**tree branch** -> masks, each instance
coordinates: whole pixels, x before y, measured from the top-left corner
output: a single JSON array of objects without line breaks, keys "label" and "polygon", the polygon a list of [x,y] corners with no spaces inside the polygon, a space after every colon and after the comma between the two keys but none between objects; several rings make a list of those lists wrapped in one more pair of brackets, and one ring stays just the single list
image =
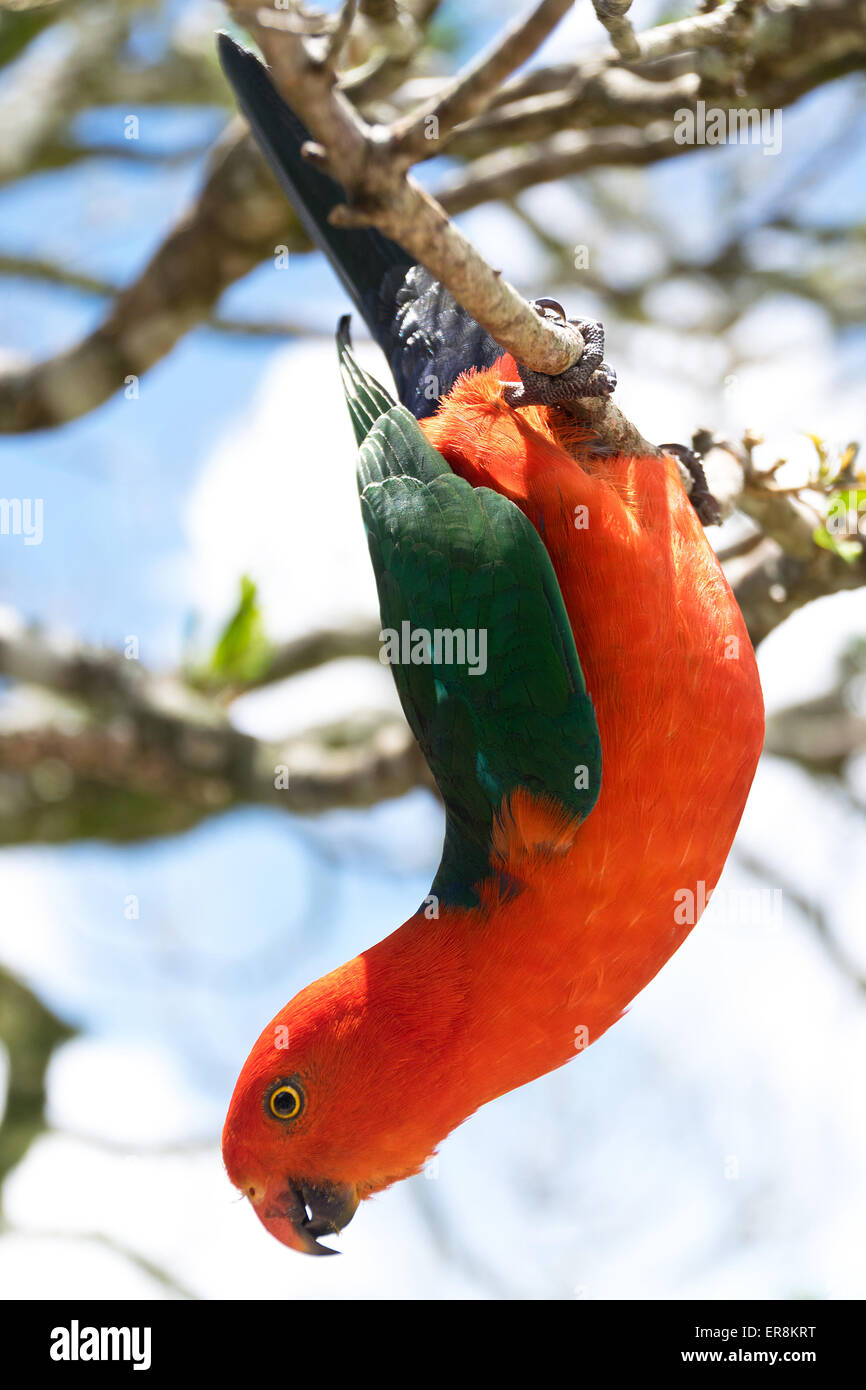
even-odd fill
[{"label": "tree branch", "polygon": [[825,912],[813,899],[780,874],[776,868],[767,864],[756,856],[738,848],[737,859],[746,870],[768,883],[780,888],[785,899],[789,901],[814,928],[827,954],[842,975],[861,992],[866,992],[866,976],[847,954],[835,936]]},{"label": "tree branch", "polygon": [[401,245],[451,291],[460,304],[508,351],[532,368],[550,374],[560,374],[580,358],[584,345],[580,334],[541,315],[487,263],[436,202],[405,172],[413,157],[400,151],[400,129],[368,126],[337,85],[337,75],[331,67],[312,57],[304,37],[284,14],[250,6],[249,0],[235,0],[233,7],[240,21],[250,28],[270,64],[273,81],[293,105],[318,143],[316,158],[346,190],[347,205],[331,214],[334,224],[346,226],[375,226]]},{"label": "tree branch", "polygon": [[[208,318],[221,292],[270,254],[278,242],[303,251],[310,244],[283,201],[252,142],[235,123],[221,143],[197,203],[93,333],[56,359],[0,373],[0,432],[52,427],[96,407],[124,385],[125,377],[145,373],[194,324]],[[506,84],[487,113],[458,128],[448,142],[449,153],[479,157],[443,186],[440,201],[445,212],[457,214],[492,198],[509,196],[542,181],[606,165],[651,163],[692,149],[674,142],[672,120],[676,109],[693,109],[700,89],[697,73],[658,83],[646,75],[660,64],[644,64],[643,75],[616,67],[617,58],[603,55],[535,71]],[[810,4],[779,0],[772,12],[761,12],[753,41],[748,100],[759,106],[779,106],[840,73],[866,65],[866,36],[856,0],[813,0]],[[739,8],[733,3],[677,25],[661,26],[640,37],[648,56],[721,43],[734,31]],[[520,307],[522,329],[548,338],[552,330],[512,291]],[[425,203],[424,239],[437,244],[442,215]],[[499,296],[495,274],[485,267],[483,296]],[[615,414],[598,427],[628,438]],[[472,278],[473,259],[460,262],[463,282]],[[580,120],[581,130],[563,128]],[[527,151],[524,141],[538,141]]]},{"label": "tree branch", "polygon": [[[699,98],[722,108],[776,109],[790,105],[807,92],[835,78],[866,67],[866,30],[858,0],[776,0],[772,10],[759,10],[753,31],[747,27],[748,7],[733,1],[710,14],[655,28],[639,38],[644,51],[656,59],[696,49],[699,55],[709,50],[720,53],[720,61],[703,66],[692,61],[686,71],[662,81],[655,80],[657,61],[625,70],[614,54],[596,53],[574,63],[528,73],[502,88],[496,103],[485,114],[457,128],[448,144],[448,154],[470,157],[520,141],[536,141],[574,127],[584,132],[607,126],[643,129],[655,121],[666,121],[671,136],[676,113],[695,110]],[[740,45],[749,34],[748,71],[743,73]],[[695,147],[682,145],[677,148],[687,153]]]},{"label": "tree branch", "polygon": [[432,107],[427,106],[395,123],[390,130],[390,143],[393,156],[404,161],[406,167],[420,158],[429,158],[439,145],[441,129],[448,133],[456,126],[483,111],[490,105],[501,84],[518,67],[532,55],[572,6],[573,0],[542,0],[539,4],[511,26],[446,86]]},{"label": "tree branch", "polygon": [[709,431],[697,431],[691,444],[703,456],[710,489],[721,503],[723,517],[738,509],[760,529],[760,544],[749,545],[742,554],[732,556],[726,569],[755,647],[786,618],[812,600],[866,585],[866,548],[850,560],[815,543],[816,518],[800,499],[799,492],[815,491],[827,499],[838,484],[831,482],[821,485],[809,483],[791,493],[775,487],[771,474],[760,474],[752,466],[750,448],[757,441],[747,437],[743,446],[715,440]]},{"label": "tree branch", "polygon": [[[0,840],[63,840],[87,835],[119,839],[178,830],[206,815],[236,803],[270,804],[303,815],[341,806],[365,806],[431,782],[429,772],[407,724],[395,714],[376,712],[358,715],[275,742],[256,739],[234,728],[217,691],[208,696],[178,676],[157,676],[119,653],[54,638],[40,629],[27,627],[6,611],[0,638],[0,675],[63,697],[61,703],[36,702],[24,726],[16,724],[14,712],[0,712]],[[272,668],[260,680],[279,679],[347,654],[369,654],[370,627],[364,624],[352,640],[347,629],[316,633],[278,649]]]},{"label": "tree branch", "polygon": [[619,57],[625,62],[634,62],[642,56],[641,47],[630,22],[627,18],[628,11],[631,7],[632,0],[592,0],[597,17],[607,31]]},{"label": "tree branch", "polygon": [[[274,683],[317,668],[331,661],[350,658],[378,659],[380,622],[346,623],[342,626],[315,630],[275,647],[265,668],[255,677],[240,685],[232,683],[231,692],[233,697],[245,691]],[[197,688],[206,690],[221,687],[206,675],[199,677],[193,674],[192,682]]]},{"label": "tree branch", "polygon": [[203,188],[195,205],[167,237],[139,277],[118,296],[105,320],[81,342],[53,359],[0,375],[0,430],[14,432],[52,427],[86,413],[123,388],[128,378],[139,378],[174,346],[180,337],[207,316],[224,290],[284,244],[291,251],[309,245],[283,201],[275,197],[272,179],[257,153],[253,154],[251,136],[237,123],[214,151]]}]

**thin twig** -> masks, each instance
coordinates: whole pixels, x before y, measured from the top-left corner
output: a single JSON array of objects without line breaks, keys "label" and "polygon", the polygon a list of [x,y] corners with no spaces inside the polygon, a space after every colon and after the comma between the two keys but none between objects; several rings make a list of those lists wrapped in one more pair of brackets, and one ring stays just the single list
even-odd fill
[{"label": "thin twig", "polygon": [[633,0],[592,0],[597,17],[610,36],[611,42],[622,60],[626,62],[631,62],[641,58],[641,48],[631,24],[626,16]]},{"label": "thin twig", "polygon": [[768,883],[781,889],[784,899],[788,900],[811,923],[834,965],[860,992],[866,993],[866,976],[850,958],[840,945],[823,910],[789,879],[785,879],[774,866],[769,865],[757,856],[739,848],[736,855],[740,864],[749,872]]},{"label": "thin twig", "polygon": [[446,86],[434,105],[411,114],[390,127],[393,154],[411,164],[421,157],[430,157],[431,141],[434,148],[439,143],[440,131],[449,132],[457,125],[486,110],[503,81],[537,49],[572,6],[573,0],[543,0],[534,9],[513,24]]}]

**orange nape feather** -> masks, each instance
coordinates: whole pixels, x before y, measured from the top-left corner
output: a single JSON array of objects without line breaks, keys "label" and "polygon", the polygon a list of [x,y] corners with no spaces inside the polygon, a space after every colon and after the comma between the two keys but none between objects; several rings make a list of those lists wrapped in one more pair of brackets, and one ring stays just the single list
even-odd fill
[{"label": "orange nape feather", "polygon": [[567,810],[552,798],[534,796],[524,788],[519,788],[504,801],[494,823],[491,859],[496,866],[526,877],[526,859],[565,853],[573,846],[581,822],[570,815]]},{"label": "orange nape feather", "polygon": [[[422,428],[457,474],[512,498],[538,530],[553,562],[598,720],[603,754],[602,788],[596,807],[583,825],[522,791],[499,810],[490,874],[475,909],[420,910],[392,935],[297,995],[261,1034],[238,1081],[226,1124],[223,1146],[229,1174],[240,1190],[272,1190],[276,1175],[345,1184],[362,1198],[418,1170],[448,1132],[481,1104],[565,1062],[609,1027],[683,941],[694,923],[678,924],[674,909],[681,889],[714,888],[728,854],[760,753],[764,715],[754,654],[737,604],[684,491],[672,458],[600,457],[561,409],[541,407],[515,411],[502,400],[502,382],[517,376],[507,357],[487,371],[467,373]],[[283,1076],[296,1077],[305,1094],[305,1111],[287,1132],[262,1109],[262,1090]]]}]

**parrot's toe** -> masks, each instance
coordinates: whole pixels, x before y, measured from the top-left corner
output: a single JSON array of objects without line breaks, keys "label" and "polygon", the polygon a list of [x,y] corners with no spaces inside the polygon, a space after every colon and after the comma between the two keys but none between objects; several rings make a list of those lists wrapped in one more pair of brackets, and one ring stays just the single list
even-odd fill
[{"label": "parrot's toe", "polygon": [[520,381],[506,384],[503,393],[504,400],[514,408],[536,405],[556,405],[576,401],[585,397],[610,395],[616,386],[616,373],[603,360],[605,338],[603,326],[599,321],[584,319],[566,319],[562,307],[552,300],[542,299],[535,302],[539,313],[546,317],[555,318],[579,332],[584,342],[584,349],[578,362],[556,377],[537,372],[518,362]]},{"label": "parrot's toe", "polygon": [[690,499],[699,519],[704,526],[720,524],[721,514],[718,502],[709,489],[700,455],[686,446],[673,443],[658,446],[677,459],[685,473],[685,481],[691,478]]}]

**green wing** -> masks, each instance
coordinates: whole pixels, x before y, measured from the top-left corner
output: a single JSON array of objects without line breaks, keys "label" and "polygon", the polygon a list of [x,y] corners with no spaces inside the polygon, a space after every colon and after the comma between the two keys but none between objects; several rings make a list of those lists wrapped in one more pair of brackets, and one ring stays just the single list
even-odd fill
[{"label": "green wing", "polygon": [[495,819],[507,797],[518,787],[554,800],[574,819],[587,817],[601,789],[601,752],[598,730],[558,583],[545,547],[530,522],[512,502],[488,488],[475,488],[458,476],[428,442],[414,417],[355,364],[343,321],[338,340],[346,396],[360,450],[358,475],[362,512],[379,593],[382,626],[403,710],[439,787],[447,813],[444,853],[432,890],[445,904],[472,906],[478,901],[477,885],[491,873],[490,852]]}]

